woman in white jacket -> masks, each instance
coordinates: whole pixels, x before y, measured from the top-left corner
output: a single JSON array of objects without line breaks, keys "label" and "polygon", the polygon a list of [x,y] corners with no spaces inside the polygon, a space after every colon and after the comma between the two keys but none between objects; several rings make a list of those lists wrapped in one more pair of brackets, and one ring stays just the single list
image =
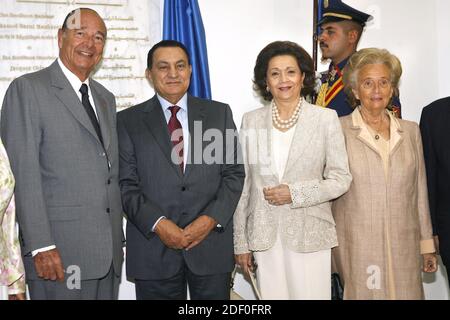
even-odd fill
[{"label": "woman in white jacket", "polygon": [[266,46],[258,56],[254,70],[255,89],[270,105],[255,110],[244,115],[240,134],[246,172],[244,189],[234,217],[234,245],[236,262],[247,274],[253,267],[252,254],[256,260],[258,285],[263,299],[331,299],[331,249],[337,245],[336,230],[330,207],[330,201],[340,196],[348,190],[351,182],[343,135],[336,111],[308,104],[303,97],[313,92],[314,80],[313,60],[305,50],[293,42],[277,41]]}]

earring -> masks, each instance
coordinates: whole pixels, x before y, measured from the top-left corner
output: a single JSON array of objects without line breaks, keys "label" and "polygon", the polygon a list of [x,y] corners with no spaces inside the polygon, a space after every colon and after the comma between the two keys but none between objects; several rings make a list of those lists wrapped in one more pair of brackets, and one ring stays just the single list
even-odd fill
[{"label": "earring", "polygon": [[266,91],[269,92],[270,92],[270,90],[268,86],[266,86]]}]

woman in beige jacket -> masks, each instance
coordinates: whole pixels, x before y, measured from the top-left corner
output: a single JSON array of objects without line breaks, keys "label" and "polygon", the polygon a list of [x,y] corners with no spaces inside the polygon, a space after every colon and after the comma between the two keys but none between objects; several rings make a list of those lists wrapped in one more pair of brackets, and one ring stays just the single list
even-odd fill
[{"label": "woman in beige jacket", "polygon": [[416,123],[395,118],[387,109],[393,93],[397,88],[402,71],[400,61],[386,50],[376,49],[363,49],[351,57],[344,72],[344,79],[345,88],[356,109],[351,115],[341,118],[353,181],[349,191],[333,203],[333,211],[338,235],[339,247],[333,249],[333,260],[344,284],[344,299],[423,299],[421,271],[435,272],[437,268],[428,204],[426,179],[420,131]]},{"label": "woman in beige jacket", "polygon": [[338,197],[348,190],[351,180],[341,127],[335,111],[314,106],[304,101],[303,96],[312,92],[314,85],[314,73],[312,60],[306,51],[295,43],[278,41],[270,44],[262,50],[257,59],[254,78],[255,88],[271,105],[255,110],[244,115],[242,122],[241,137],[246,175],[243,192],[234,217],[234,246],[237,264],[247,273],[252,267],[252,252],[258,266],[256,270],[259,288],[263,299],[330,299],[331,248],[337,245],[335,226],[329,201]]}]

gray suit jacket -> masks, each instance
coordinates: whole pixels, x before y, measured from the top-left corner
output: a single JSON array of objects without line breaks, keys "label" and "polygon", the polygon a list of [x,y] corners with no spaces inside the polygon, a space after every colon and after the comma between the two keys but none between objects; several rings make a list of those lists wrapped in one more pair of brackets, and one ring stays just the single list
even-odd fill
[{"label": "gray suit jacket", "polygon": [[100,278],[106,275],[114,261],[114,271],[120,275],[123,256],[122,212],[118,182],[118,145],[117,141],[115,99],[113,95],[97,82],[91,79],[90,86],[96,106],[104,143],[103,147],[78,97],[56,61],[52,65],[40,71],[22,76],[13,81],[8,89],[3,102],[1,122],[1,135],[10,159],[12,169],[16,179],[16,189],[17,215],[21,233],[22,251],[28,279],[37,279],[31,255],[33,250],[55,244],[61,255],[64,268],[75,265],[80,268],[82,280]]},{"label": "gray suit jacket", "polygon": [[[227,160],[225,149],[218,157],[225,164],[216,163],[207,164],[202,157],[203,153],[208,153],[207,147],[211,142],[201,140],[206,129],[216,128],[216,133],[224,133],[226,129],[236,130],[229,105],[188,96],[188,119],[191,138],[189,154],[191,158],[195,149],[195,157],[202,162],[187,165],[183,176],[179,166],[171,161],[172,144],[169,139],[169,130],[160,104],[156,96],[144,103],[118,113],[118,125],[120,156],[120,182],[124,211],[128,218],[127,229],[127,273],[130,277],[143,280],[148,279],[156,280],[169,278],[175,275],[186,263],[192,272],[198,275],[207,275],[231,272],[234,264],[232,235],[233,229],[232,217],[241,193],[245,174],[243,164],[237,164],[238,139],[235,135],[235,143],[230,145],[231,151]],[[222,227],[213,231],[198,245],[189,251],[168,249],[151,229],[159,217],[165,216],[183,228],[203,214],[213,217]],[[202,129],[194,129],[194,120],[202,123]]]}]

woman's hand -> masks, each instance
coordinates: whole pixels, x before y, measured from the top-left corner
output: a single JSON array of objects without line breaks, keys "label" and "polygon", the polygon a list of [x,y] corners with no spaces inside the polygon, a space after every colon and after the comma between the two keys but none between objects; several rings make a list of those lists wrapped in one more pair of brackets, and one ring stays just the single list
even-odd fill
[{"label": "woman's hand", "polygon": [[9,294],[8,296],[8,300],[26,300],[25,293],[20,293],[16,294]]},{"label": "woman's hand", "polygon": [[292,203],[291,193],[289,188],[288,185],[283,184],[275,187],[267,187],[263,189],[264,196],[267,201],[272,205],[277,206],[281,206],[283,205]]},{"label": "woman's hand", "polygon": [[242,254],[236,254],[235,257],[235,263],[242,269],[244,273],[248,275],[252,272],[254,271],[254,266],[252,260],[252,253],[246,253]]},{"label": "woman's hand", "polygon": [[435,253],[432,253],[428,254],[424,254],[422,255],[423,259],[423,271],[427,273],[433,273],[437,271],[437,258]]}]

